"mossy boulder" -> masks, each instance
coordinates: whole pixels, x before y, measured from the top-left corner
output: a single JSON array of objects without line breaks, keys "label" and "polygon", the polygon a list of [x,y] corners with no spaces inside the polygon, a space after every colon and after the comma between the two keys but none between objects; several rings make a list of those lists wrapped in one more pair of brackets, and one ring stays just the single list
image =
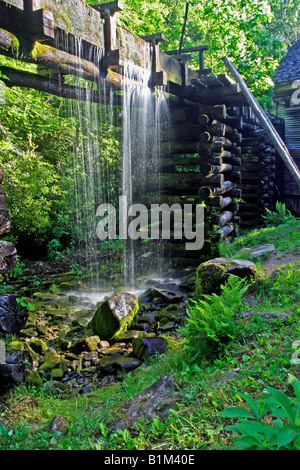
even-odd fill
[{"label": "mossy boulder", "polygon": [[82,353],[84,351],[91,351],[89,352],[96,351],[100,346],[100,340],[99,336],[95,335],[91,336],[90,336],[82,338],[78,338],[73,346],[74,352],[78,354]]},{"label": "mossy boulder", "polygon": [[57,353],[53,352],[48,352],[41,360],[38,368],[38,372],[43,376],[48,377],[62,378],[67,371],[67,362],[61,358]]},{"label": "mossy boulder", "polygon": [[197,269],[196,292],[196,296],[199,297],[204,294],[211,294],[213,293],[220,294],[221,290],[221,285],[223,285],[227,282],[229,275],[234,275],[240,278],[250,279],[256,277],[256,265],[252,262],[248,260],[238,259],[216,258],[201,264]]},{"label": "mossy boulder", "polygon": [[34,338],[36,339],[32,339],[29,343],[29,345],[33,351],[39,354],[45,354],[48,349],[48,347],[46,343],[42,340],[38,338]]},{"label": "mossy boulder", "polygon": [[133,294],[127,293],[120,293],[100,303],[92,319],[88,325],[88,328],[91,328],[94,334],[99,336],[103,340],[109,340],[117,336],[128,329],[131,325],[139,309],[137,298]]}]

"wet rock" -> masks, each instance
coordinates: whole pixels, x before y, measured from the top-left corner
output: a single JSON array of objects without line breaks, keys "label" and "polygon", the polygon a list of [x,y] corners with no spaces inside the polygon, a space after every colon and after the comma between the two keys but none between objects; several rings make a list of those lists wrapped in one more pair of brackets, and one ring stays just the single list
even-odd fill
[{"label": "wet rock", "polygon": [[127,372],[133,370],[141,365],[141,361],[135,357],[128,357],[121,355],[116,356],[107,356],[101,359],[97,368],[103,375],[107,375],[112,373],[119,369],[123,370]]},{"label": "wet rock", "polygon": [[0,364],[0,383],[4,384],[7,383],[7,384],[20,383],[25,381],[27,376],[33,367],[33,361],[31,356],[28,351],[20,350],[10,350],[6,355],[6,361],[4,364]]},{"label": "wet rock", "polygon": [[80,354],[84,351],[95,351],[99,348],[100,342],[100,337],[96,335],[92,335],[94,336],[89,336],[84,338],[80,338],[76,340],[72,348],[76,354]]},{"label": "wet rock", "polygon": [[161,324],[159,326],[159,331],[160,331],[164,332],[173,330],[175,328],[175,324],[172,322],[169,322]]},{"label": "wet rock", "polygon": [[42,379],[37,371],[31,371],[28,376],[26,380],[26,382],[30,385],[38,387],[42,385]]},{"label": "wet rock", "polygon": [[24,369],[22,365],[8,364],[0,364],[0,380],[1,384],[12,383],[20,383],[25,381],[25,376]]},{"label": "wet rock", "polygon": [[182,302],[184,299],[184,295],[179,292],[164,289],[155,287],[156,288],[150,288],[145,292],[141,295],[142,302],[145,303],[156,300],[160,299],[159,300],[164,303],[171,304],[169,303]]},{"label": "wet rock", "polygon": [[159,354],[163,353],[167,349],[168,341],[164,338],[157,336],[153,337],[148,337],[138,338],[133,340],[132,345],[133,350],[132,352],[133,356],[137,357],[138,359],[143,360],[147,359],[148,357],[158,353]]},{"label": "wet rock", "polygon": [[127,331],[122,333],[116,337],[116,340],[122,342],[129,343],[127,342],[132,342],[132,340],[139,337],[144,335],[143,331],[137,330],[127,330]]},{"label": "wet rock", "polygon": [[76,371],[74,371],[68,374],[63,378],[61,382],[63,383],[78,377],[80,377],[80,373]]},{"label": "wet rock", "polygon": [[34,339],[29,342],[29,345],[33,351],[39,354],[45,354],[48,349],[48,347],[46,343],[43,340],[39,339]]},{"label": "wet rock", "polygon": [[112,356],[119,355],[123,353],[124,353],[124,347],[113,346],[111,347],[102,349],[101,351],[100,349],[101,354],[106,355]]},{"label": "wet rock", "polygon": [[198,267],[197,272],[196,295],[199,296],[203,294],[210,294],[215,293],[219,294],[221,285],[225,284],[230,274],[232,274],[240,278],[245,278],[250,279],[256,276],[256,265],[251,261],[239,259],[216,258],[203,263]]},{"label": "wet rock", "polygon": [[63,359],[57,353],[53,352],[48,352],[40,361],[38,368],[39,373],[47,378],[53,377],[61,379],[67,372],[68,370],[67,362]]},{"label": "wet rock", "polygon": [[117,336],[127,330],[127,329],[132,323],[138,311],[138,304],[137,299],[133,294],[127,293],[120,293],[100,303],[94,316],[88,326],[97,335],[103,340],[109,340]]},{"label": "wet rock", "polygon": [[21,330],[25,327],[29,314],[28,309],[16,300],[20,298],[14,294],[0,294],[0,331],[7,333],[14,334],[20,333]]}]

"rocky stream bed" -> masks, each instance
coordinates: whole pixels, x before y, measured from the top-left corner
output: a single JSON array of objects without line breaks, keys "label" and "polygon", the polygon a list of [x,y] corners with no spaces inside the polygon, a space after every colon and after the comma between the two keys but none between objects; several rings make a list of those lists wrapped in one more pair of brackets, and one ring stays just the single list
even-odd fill
[{"label": "rocky stream bed", "polygon": [[[168,346],[168,333],[174,338],[178,338],[187,316],[186,300],[200,294],[199,289],[204,293],[216,292],[231,273],[242,278],[253,278],[256,274],[256,264],[250,260],[218,258],[203,263],[196,269],[186,269],[179,273],[170,270],[163,279],[155,278],[140,278],[132,290],[120,286],[112,288],[111,278],[101,289],[90,286],[89,278],[73,271],[51,274],[40,271],[41,288],[38,292],[35,285],[20,282],[9,286],[6,293],[0,295],[0,330],[2,334],[7,335],[5,357],[0,360],[0,386],[4,390],[23,381],[65,398],[87,393],[120,380],[128,373],[140,366],[150,356],[163,353]],[[269,245],[261,248],[273,253],[273,246]]]},{"label": "rocky stream bed", "polygon": [[[121,379],[124,375],[140,366],[145,359],[152,355],[161,353],[167,349],[168,342],[162,333],[170,333],[174,336],[178,335],[186,317],[186,299],[194,294],[195,286],[195,271],[187,270],[177,278],[167,277],[163,279],[141,279],[135,289],[114,288],[105,290],[91,289],[81,277],[73,272],[61,273],[47,277],[47,283],[43,282],[43,290],[37,291],[34,286],[26,287],[21,283],[10,288],[8,293],[0,294],[0,328],[9,338],[6,347],[5,363],[0,364],[0,377],[3,390],[22,382],[37,386],[66,398],[91,391]],[[96,319],[99,309],[98,317],[103,318],[103,308],[109,306],[106,322],[111,327],[109,331],[104,330]]]}]

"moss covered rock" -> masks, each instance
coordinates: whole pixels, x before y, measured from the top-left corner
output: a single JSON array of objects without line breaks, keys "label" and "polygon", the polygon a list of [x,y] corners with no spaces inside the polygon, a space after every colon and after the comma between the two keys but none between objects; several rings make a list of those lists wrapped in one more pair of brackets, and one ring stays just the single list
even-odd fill
[{"label": "moss covered rock", "polygon": [[256,265],[252,262],[247,260],[239,259],[216,258],[203,263],[198,267],[197,271],[196,292],[196,296],[198,297],[204,294],[220,293],[220,287],[226,283],[230,274],[234,275],[240,278],[245,278],[250,279],[256,276]]},{"label": "moss covered rock", "polygon": [[44,354],[48,349],[48,347],[46,343],[42,340],[38,338],[35,338],[29,342],[29,345],[33,351],[39,354]]},{"label": "moss covered rock", "polygon": [[100,303],[88,327],[91,328],[95,335],[97,335],[103,340],[109,340],[117,336],[121,333],[127,330],[127,329],[132,323],[136,314],[137,314],[139,308],[137,298],[133,294],[127,293],[120,293]]}]

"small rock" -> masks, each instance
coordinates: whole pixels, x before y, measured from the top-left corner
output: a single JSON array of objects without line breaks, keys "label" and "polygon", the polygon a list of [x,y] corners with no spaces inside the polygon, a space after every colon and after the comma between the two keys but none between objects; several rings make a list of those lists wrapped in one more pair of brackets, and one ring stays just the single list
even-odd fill
[{"label": "small rock", "polygon": [[161,404],[167,396],[174,392],[174,389],[176,382],[175,378],[172,375],[168,374],[161,378],[149,387],[139,394],[131,398],[128,403],[129,407],[127,412],[127,416],[132,419],[133,418],[143,419],[148,417],[152,415],[157,409]]},{"label": "small rock", "polygon": [[49,432],[56,433],[65,434],[68,430],[68,424],[66,419],[61,415],[56,415],[53,419],[49,425],[48,430],[49,428]]},{"label": "small rock", "polygon": [[99,336],[95,335],[87,337],[78,339],[75,343],[73,347],[75,354],[79,354],[84,351],[94,351],[98,349],[99,348],[100,340]]},{"label": "small rock", "polygon": [[31,371],[28,376],[26,380],[26,382],[30,385],[40,387],[42,383],[42,379],[41,378],[37,371]]},{"label": "small rock", "polygon": [[101,373],[105,375],[110,374],[114,372],[119,369],[123,370],[127,372],[133,370],[141,365],[141,361],[135,357],[129,357],[122,355],[116,356],[106,356],[100,360],[99,364],[97,368]]},{"label": "small rock", "polygon": [[158,353],[160,354],[164,352],[168,344],[167,339],[157,336],[152,337],[145,337],[134,339],[132,343],[133,352],[133,356],[134,356],[141,360],[144,360],[150,356]]},{"label": "small rock", "polygon": [[267,244],[265,245],[260,245],[249,249],[248,254],[251,258],[254,258],[264,256],[267,254],[273,253],[276,252],[276,249],[274,245],[272,244]]},{"label": "small rock", "polygon": [[43,340],[39,339],[34,339],[29,342],[29,345],[33,351],[39,354],[43,354],[48,350],[48,346],[47,345]]},{"label": "small rock", "polygon": [[277,318],[283,321],[289,320],[291,318],[291,314],[283,312],[260,312],[254,311],[248,310],[250,311],[247,311],[237,312],[235,316],[243,319],[249,319],[254,317],[255,316],[260,316],[266,319],[275,318]]}]

